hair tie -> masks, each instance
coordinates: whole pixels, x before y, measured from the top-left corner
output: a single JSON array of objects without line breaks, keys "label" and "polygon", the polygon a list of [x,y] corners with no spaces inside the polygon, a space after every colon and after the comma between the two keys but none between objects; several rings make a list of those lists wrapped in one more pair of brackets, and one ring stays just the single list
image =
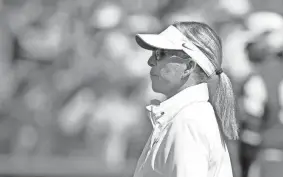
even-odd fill
[{"label": "hair tie", "polygon": [[216,72],[216,75],[221,75],[219,74],[223,73],[223,69],[221,68],[219,69],[218,69],[214,72]]}]

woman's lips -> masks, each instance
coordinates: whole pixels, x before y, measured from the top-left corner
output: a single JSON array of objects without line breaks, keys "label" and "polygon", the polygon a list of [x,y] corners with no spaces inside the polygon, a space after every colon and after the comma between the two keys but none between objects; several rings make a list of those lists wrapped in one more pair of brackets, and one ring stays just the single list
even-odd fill
[{"label": "woman's lips", "polygon": [[153,78],[153,76],[157,77],[159,75],[154,74],[150,74]]}]

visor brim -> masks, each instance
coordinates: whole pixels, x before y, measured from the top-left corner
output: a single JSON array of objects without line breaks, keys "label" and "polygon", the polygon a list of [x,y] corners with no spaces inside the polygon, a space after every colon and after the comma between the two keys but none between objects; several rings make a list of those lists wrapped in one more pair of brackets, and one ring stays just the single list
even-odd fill
[{"label": "visor brim", "polygon": [[143,48],[147,50],[165,49],[170,50],[182,50],[182,47],[176,45],[171,42],[164,37],[160,35],[154,34],[137,34],[135,38],[138,45]]}]

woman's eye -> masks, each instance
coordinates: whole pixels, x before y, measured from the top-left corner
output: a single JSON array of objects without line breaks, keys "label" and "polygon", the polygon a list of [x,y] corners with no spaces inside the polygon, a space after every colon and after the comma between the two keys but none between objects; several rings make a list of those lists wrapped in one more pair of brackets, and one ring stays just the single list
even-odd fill
[{"label": "woman's eye", "polygon": [[160,59],[162,57],[163,57],[167,55],[166,51],[162,50],[161,50],[158,55]]},{"label": "woman's eye", "polygon": [[157,60],[163,59],[161,58],[164,57],[168,55],[168,52],[164,50],[158,50],[156,51],[155,52],[155,56]]}]

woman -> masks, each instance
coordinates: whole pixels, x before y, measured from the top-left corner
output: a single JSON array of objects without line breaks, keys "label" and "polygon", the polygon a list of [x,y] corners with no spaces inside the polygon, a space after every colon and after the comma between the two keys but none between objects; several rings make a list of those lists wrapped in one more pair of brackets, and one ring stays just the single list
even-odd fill
[{"label": "woman", "polygon": [[[152,87],[154,91],[166,95],[168,99],[159,104],[150,105],[147,107],[154,129],[144,149],[138,162],[134,177],[158,177],[156,176],[169,177],[233,177],[229,154],[225,143],[225,139],[236,139],[238,136],[234,110],[234,98],[230,80],[221,68],[222,56],[221,41],[215,32],[206,24],[195,22],[181,22],[170,26],[159,34],[139,34],[135,37],[137,42],[143,49],[152,50],[152,55],[148,61],[148,65],[152,67],[150,74],[152,82]],[[213,94],[213,98],[208,96]]]}]

